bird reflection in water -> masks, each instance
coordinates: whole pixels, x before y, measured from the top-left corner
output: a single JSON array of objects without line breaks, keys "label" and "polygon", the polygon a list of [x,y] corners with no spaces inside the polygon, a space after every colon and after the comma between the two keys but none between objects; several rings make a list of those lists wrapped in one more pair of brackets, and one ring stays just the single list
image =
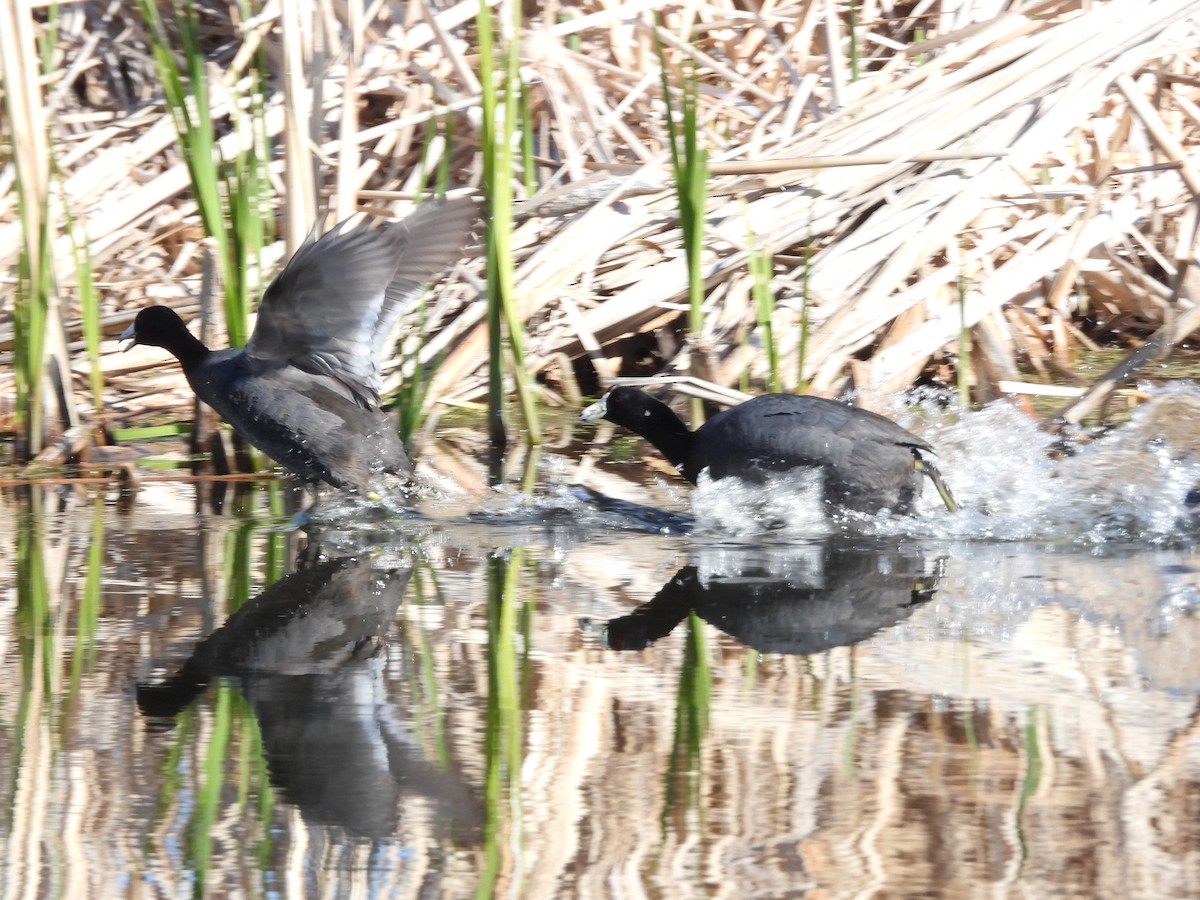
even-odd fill
[{"label": "bird reflection in water", "polygon": [[343,558],[316,563],[285,577],[233,613],[223,626],[198,643],[177,674],[161,683],[138,685],[137,702],[143,714],[151,718],[172,717],[191,703],[214,679],[227,678],[238,681],[258,722],[272,784],[313,823],[340,825],[352,834],[380,839],[397,833],[401,802],[407,792],[433,800],[435,824],[455,839],[477,838],[482,821],[482,804],[471,787],[461,778],[428,762],[397,709],[388,701],[383,673],[386,660],[386,635],[393,624],[412,570],[372,568],[369,559]]},{"label": "bird reflection in water", "polygon": [[617,650],[641,650],[667,635],[692,612],[743,644],[762,653],[807,655],[858,643],[908,617],[918,607],[932,598],[941,575],[941,560],[927,573],[924,556],[910,548],[866,546],[833,542],[811,545],[802,556],[790,548],[782,559],[763,552],[720,551],[715,564],[684,566],[645,604],[628,615],[610,620],[602,631],[607,647]]}]

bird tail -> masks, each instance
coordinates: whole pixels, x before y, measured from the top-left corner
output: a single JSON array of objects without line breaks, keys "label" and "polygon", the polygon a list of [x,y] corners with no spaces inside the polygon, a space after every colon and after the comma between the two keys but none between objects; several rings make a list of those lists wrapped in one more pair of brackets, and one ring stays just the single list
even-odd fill
[{"label": "bird tail", "polygon": [[948,511],[952,513],[959,511],[960,506],[953,496],[948,486],[945,482],[940,472],[932,462],[915,454],[915,468],[928,476],[935,486]]}]

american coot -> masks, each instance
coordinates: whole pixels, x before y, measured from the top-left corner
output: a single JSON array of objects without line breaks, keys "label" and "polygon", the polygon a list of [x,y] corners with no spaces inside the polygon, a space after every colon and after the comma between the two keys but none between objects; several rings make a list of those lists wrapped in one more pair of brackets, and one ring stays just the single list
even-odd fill
[{"label": "american coot", "polygon": [[617,385],[584,411],[581,418],[590,421],[605,419],[633,431],[657,447],[688,481],[694,483],[705,468],[714,480],[733,476],[760,481],[768,473],[800,468],[820,468],[824,474],[824,499],[833,506],[870,513],[884,509],[909,514],[922,490],[921,471],[931,477],[950,511],[958,508],[936,469],[923,454],[933,452],[931,445],[881,415],[837,401],[813,396],[782,394],[761,395],[712,417],[693,433],[666,404],[640,389]]},{"label": "american coot", "polygon": [[319,239],[308,238],[264,293],[253,334],[244,348],[212,351],[190,333],[178,315],[165,306],[143,308],[120,339],[165,348],[178,359],[193,390],[247,440],[290,471],[308,481],[323,481],[340,488],[365,491],[379,472],[405,473],[412,469],[392,421],[380,407],[381,378],[380,363],[389,332],[406,305],[418,295],[423,284],[457,260],[478,217],[478,204],[463,196],[443,203],[426,203],[404,222],[381,224],[369,219],[356,226],[343,222]]}]

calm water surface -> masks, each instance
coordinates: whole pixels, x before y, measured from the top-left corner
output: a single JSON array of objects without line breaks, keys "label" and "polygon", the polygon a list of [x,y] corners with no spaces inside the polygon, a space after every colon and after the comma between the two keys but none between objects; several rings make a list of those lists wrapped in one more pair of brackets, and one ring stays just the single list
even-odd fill
[{"label": "calm water surface", "polygon": [[[647,524],[620,507],[604,511],[547,482],[573,481],[575,461],[542,461],[538,489],[487,491],[390,516],[358,508],[293,520],[282,488],[259,486],[213,509],[209,486],[154,482],[124,499],[114,491],[36,489],[0,494],[1,656],[0,689],[0,882],[9,897],[689,897],[878,896],[1183,897],[1200,895],[1200,564],[1182,501],[1197,473],[1184,445],[1128,430],[1056,464],[1047,462],[1036,433],[992,410],[939,431],[945,472],[970,510],[953,517],[930,506],[920,520],[863,522],[832,530],[803,517],[804,485],[771,493],[750,517],[808,524],[749,535],[745,500],[703,485],[691,499],[669,480],[628,492],[682,516]],[[618,467],[603,463],[590,482],[611,494]],[[692,511],[701,519],[694,534],[666,533]]]}]

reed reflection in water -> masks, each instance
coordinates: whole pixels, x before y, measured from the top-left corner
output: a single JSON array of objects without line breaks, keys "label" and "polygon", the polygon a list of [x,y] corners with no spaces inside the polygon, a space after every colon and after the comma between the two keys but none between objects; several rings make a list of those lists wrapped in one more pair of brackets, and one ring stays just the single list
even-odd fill
[{"label": "reed reflection in water", "polygon": [[281,518],[277,497],[255,493],[227,517],[202,513],[186,487],[145,494],[125,513],[107,496],[0,494],[12,531],[0,539],[0,557],[14,574],[0,618],[9,651],[0,658],[0,790],[6,806],[0,879],[30,895],[112,896],[413,895],[611,896],[618,894],[777,896],[804,892],[973,895],[996,892],[1104,896],[1181,896],[1196,893],[1200,757],[1197,559],[1190,548],[1109,548],[838,538],[790,544],[714,544],[701,538],[588,529],[540,514],[500,524],[417,515],[368,535],[320,534],[324,557]]}]

